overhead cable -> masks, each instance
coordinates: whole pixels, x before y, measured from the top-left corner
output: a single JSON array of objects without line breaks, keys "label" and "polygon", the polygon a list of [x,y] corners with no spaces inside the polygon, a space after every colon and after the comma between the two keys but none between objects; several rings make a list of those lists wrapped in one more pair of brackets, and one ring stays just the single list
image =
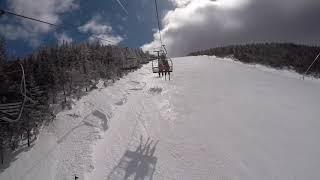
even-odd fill
[{"label": "overhead cable", "polygon": [[159,16],[158,9],[157,0],[153,0],[155,1],[156,12],[158,25],[159,35],[161,46],[163,46],[163,44],[161,34],[161,30]]},{"label": "overhead cable", "polygon": [[304,80],[304,76],[306,76],[308,72],[314,64],[318,59],[320,55],[320,53],[319,53],[311,64],[308,68],[308,69],[304,72],[303,77]]},{"label": "overhead cable", "polygon": [[124,6],[120,0],[116,0],[118,4],[122,7],[123,11],[125,11],[126,14],[129,14],[127,10]]}]

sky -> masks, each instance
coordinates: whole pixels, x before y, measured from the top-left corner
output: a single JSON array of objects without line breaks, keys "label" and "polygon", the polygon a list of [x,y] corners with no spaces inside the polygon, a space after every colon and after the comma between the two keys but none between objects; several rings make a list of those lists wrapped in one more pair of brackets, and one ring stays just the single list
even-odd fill
[{"label": "sky", "polygon": [[[320,24],[317,20],[320,16],[320,1],[315,0],[209,0],[158,0],[159,8],[162,39],[170,56],[183,56],[193,51],[220,46],[236,44],[267,42],[291,42],[300,44],[315,45],[320,45]],[[0,34],[6,40],[9,54],[20,56],[28,54],[39,47],[57,44],[66,41],[70,42],[97,41],[96,37],[111,40],[112,44],[126,47],[141,48],[146,51],[153,51],[160,47],[159,36],[153,0],[16,0],[0,0],[0,7],[4,9],[50,22],[59,25],[54,27],[7,15],[3,15],[0,19]],[[99,43],[110,44],[106,40]]]}]

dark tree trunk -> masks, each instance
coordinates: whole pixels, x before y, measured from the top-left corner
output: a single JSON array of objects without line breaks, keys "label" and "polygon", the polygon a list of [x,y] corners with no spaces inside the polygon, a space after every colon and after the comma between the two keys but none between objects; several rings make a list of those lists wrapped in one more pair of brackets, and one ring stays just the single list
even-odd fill
[{"label": "dark tree trunk", "polygon": [[15,143],[13,132],[13,131],[10,127],[10,144],[12,152],[14,150],[15,150],[16,147],[14,146],[16,146]]},{"label": "dark tree trunk", "polygon": [[63,87],[64,101],[66,104],[67,100],[65,88],[65,83],[63,83]]},{"label": "dark tree trunk", "polygon": [[70,96],[72,92],[72,75],[70,78],[69,88],[70,90]]},{"label": "dark tree trunk", "polygon": [[27,114],[26,120],[27,120],[26,124],[27,122],[26,132],[27,130],[27,137],[28,147],[30,147],[30,137],[31,139],[30,134],[31,136],[30,131],[30,125],[29,120],[30,122],[30,118]]},{"label": "dark tree trunk", "polygon": [[3,165],[4,161],[4,150],[3,143],[3,139],[0,139],[0,150],[1,162]]},{"label": "dark tree trunk", "polygon": [[30,147],[30,131],[29,126],[27,130],[27,135],[28,147]]},{"label": "dark tree trunk", "polygon": [[54,89],[52,92],[52,103],[55,104],[56,102],[56,94]]}]

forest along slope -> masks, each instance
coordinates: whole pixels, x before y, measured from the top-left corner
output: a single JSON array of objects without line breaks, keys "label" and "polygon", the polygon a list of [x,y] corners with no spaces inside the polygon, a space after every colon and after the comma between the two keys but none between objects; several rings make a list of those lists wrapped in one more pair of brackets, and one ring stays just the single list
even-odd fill
[{"label": "forest along slope", "polygon": [[247,65],[227,59],[201,56],[174,59],[174,72],[169,82],[151,73],[151,64],[146,65],[108,87],[104,87],[102,82],[98,84],[99,89],[93,91],[74,104],[72,110],[62,112],[58,114],[56,120],[42,130],[39,138],[33,147],[17,155],[16,160],[0,173],[0,179],[74,179],[75,174],[82,179],[106,179],[110,180],[139,179],[151,180],[186,179],[314,179],[320,179],[318,171],[320,163],[318,138],[320,134],[319,110],[320,100],[319,92],[320,84],[318,80],[301,80],[298,74],[286,71],[279,71],[260,66]]},{"label": "forest along slope", "polygon": [[180,179],[312,179],[320,179],[317,168],[320,164],[320,158],[317,154],[320,150],[318,141],[320,124],[318,120],[320,100],[318,93],[320,89],[319,81],[313,80],[301,80],[298,74],[286,71],[278,71],[258,65],[247,65],[230,60],[204,56],[199,57],[175,58],[174,74],[171,81],[165,81],[150,73],[150,67],[146,66],[122,86],[138,85],[127,92],[127,100],[115,112],[110,121],[110,129],[102,135],[103,139],[99,140],[93,151],[94,157],[92,172],[85,175],[87,179]]}]

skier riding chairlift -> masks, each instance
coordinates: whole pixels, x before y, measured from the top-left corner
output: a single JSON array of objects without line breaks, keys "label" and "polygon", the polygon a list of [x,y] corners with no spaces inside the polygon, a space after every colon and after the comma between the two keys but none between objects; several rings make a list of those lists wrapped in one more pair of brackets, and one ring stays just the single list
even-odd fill
[{"label": "skier riding chairlift", "polygon": [[169,75],[169,81],[170,79],[170,66],[168,61],[165,55],[166,54],[161,54],[159,58],[159,77],[165,75],[165,79],[167,74]]}]

